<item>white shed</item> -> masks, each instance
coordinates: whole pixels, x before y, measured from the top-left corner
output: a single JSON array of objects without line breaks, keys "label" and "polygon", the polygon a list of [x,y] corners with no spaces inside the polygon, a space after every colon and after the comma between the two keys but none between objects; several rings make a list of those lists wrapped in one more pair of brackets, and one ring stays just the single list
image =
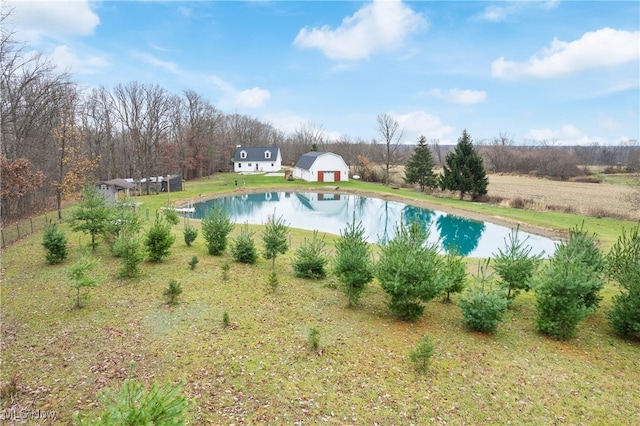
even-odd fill
[{"label": "white shed", "polygon": [[302,155],[296,164],[294,171],[294,177],[313,182],[337,182],[349,180],[349,169],[346,163],[340,155],[328,152],[323,152],[313,151]]}]

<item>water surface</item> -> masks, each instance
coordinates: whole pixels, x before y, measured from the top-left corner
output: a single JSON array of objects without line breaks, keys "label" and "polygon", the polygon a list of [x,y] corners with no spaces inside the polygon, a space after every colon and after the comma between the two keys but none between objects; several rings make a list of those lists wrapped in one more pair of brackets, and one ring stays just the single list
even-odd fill
[{"label": "water surface", "polygon": [[[235,223],[265,224],[270,216],[282,217],[287,225],[291,227],[340,235],[355,215],[356,222],[362,222],[368,241],[374,243],[393,237],[399,224],[407,225],[412,221],[417,221],[430,230],[430,241],[438,243],[441,251],[446,252],[455,249],[464,256],[483,257],[492,257],[501,247],[504,251],[505,242],[513,231],[511,228],[490,223],[466,218],[434,210],[412,206],[404,203],[357,195],[333,194],[309,192],[275,192],[269,192],[229,196],[194,204],[195,211],[191,217],[202,219],[213,206],[222,205]],[[555,251],[555,242],[547,238],[520,231],[518,235],[521,240],[526,238],[532,254],[544,253],[548,256]]]}]

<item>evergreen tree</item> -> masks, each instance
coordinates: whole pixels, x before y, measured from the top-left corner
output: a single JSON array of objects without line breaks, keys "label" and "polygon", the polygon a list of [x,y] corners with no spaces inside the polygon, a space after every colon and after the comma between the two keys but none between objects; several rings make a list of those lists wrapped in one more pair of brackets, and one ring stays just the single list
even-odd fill
[{"label": "evergreen tree", "polygon": [[487,192],[488,181],[482,159],[474,147],[470,136],[465,129],[459,139],[454,151],[447,154],[446,160],[443,169],[443,173],[440,177],[440,186],[442,190],[447,189],[453,191],[460,191],[460,199],[462,199],[466,193],[471,193],[473,201]]},{"label": "evergreen tree", "polygon": [[220,206],[216,206],[214,209],[210,210],[202,221],[202,232],[208,248],[208,253],[211,255],[219,256],[225,251],[227,246],[229,233],[233,230],[234,225],[231,221],[230,217],[224,209]]},{"label": "evergreen tree", "polygon": [[46,255],[46,259],[49,264],[54,264],[61,263],[66,259],[68,254],[66,237],[63,231],[57,227],[57,223],[50,222],[50,223],[45,230],[42,244],[47,251]]},{"label": "evergreen tree", "polygon": [[425,191],[425,187],[431,188],[437,186],[437,179],[433,169],[435,164],[433,158],[430,147],[427,145],[425,136],[420,136],[417,147],[415,148],[414,153],[409,159],[405,168],[405,175],[404,179],[406,183],[413,184],[418,183],[421,191]]},{"label": "evergreen tree", "polygon": [[341,236],[335,243],[336,255],[333,270],[338,279],[343,285],[343,290],[348,299],[348,305],[351,306],[357,303],[360,295],[366,286],[373,278],[373,265],[369,245],[366,241],[364,233],[365,232],[361,222],[356,224],[354,215],[353,220],[341,234]]},{"label": "evergreen tree", "polygon": [[499,276],[501,286],[507,290],[507,300],[512,301],[521,290],[530,291],[530,282],[542,261],[542,254],[534,255],[531,254],[532,247],[526,244],[528,237],[521,241],[518,237],[519,225],[514,232],[510,233],[508,242],[505,238],[505,247],[504,251],[499,248],[494,260],[494,269]]},{"label": "evergreen tree", "polygon": [[411,222],[408,227],[398,226],[396,235],[393,239],[383,242],[380,247],[380,257],[375,269],[378,280],[383,290],[392,297],[388,305],[392,313],[401,319],[408,320],[414,320],[420,317],[424,310],[423,304],[442,294],[445,284],[441,280],[437,271],[441,268],[443,261],[438,252],[437,244],[428,242],[429,233],[419,222]]},{"label": "evergreen tree", "polygon": [[167,222],[167,220],[156,211],[156,218],[154,223],[147,232],[145,242],[147,249],[149,259],[156,262],[160,262],[165,257],[169,255],[171,247],[175,241],[176,237],[171,234],[171,224]]},{"label": "evergreen tree", "polygon": [[93,250],[97,245],[96,240],[96,236],[101,234],[105,229],[109,221],[111,214],[111,210],[106,204],[105,199],[95,186],[91,185],[84,190],[82,199],[76,208],[72,212],[72,218],[70,223],[71,227],[74,232],[80,231],[91,234],[91,245]]},{"label": "evergreen tree", "polygon": [[276,219],[274,215],[269,217],[262,235],[264,246],[264,250],[263,254],[265,259],[272,259],[272,269],[275,269],[275,260],[278,254],[283,254],[288,250],[287,236],[289,228],[285,223],[282,217]]},{"label": "evergreen tree", "polygon": [[234,240],[231,247],[231,251],[234,259],[238,262],[249,264],[255,264],[258,259],[258,254],[253,237],[255,233],[249,229],[248,223],[246,223],[240,228],[240,233]]},{"label": "evergreen tree", "polygon": [[613,298],[614,305],[608,316],[612,326],[617,333],[624,337],[634,337],[640,340],[640,223],[628,232],[624,229],[622,234],[607,256],[606,261],[606,270],[610,278],[618,282],[623,290]]},{"label": "evergreen tree", "polygon": [[96,259],[92,258],[85,254],[72,265],[71,266],[68,271],[69,285],[76,290],[76,301],[75,305],[77,308],[81,308],[81,289],[86,288],[95,287],[101,280],[101,278],[95,277],[92,273],[98,265],[98,261]]},{"label": "evergreen tree", "polygon": [[586,233],[580,229],[575,228],[570,231],[570,236],[568,240],[559,244],[553,257],[534,278],[532,287],[536,294],[536,306],[537,310],[536,325],[539,332],[560,339],[567,339],[576,335],[578,324],[596,309],[600,299],[599,292],[604,283],[599,270],[603,267],[602,258],[593,239],[588,237]]},{"label": "evergreen tree", "polygon": [[328,261],[325,251],[326,244],[324,239],[318,237],[317,230],[314,230],[312,239],[305,238],[303,243],[295,252],[295,256],[291,263],[296,276],[298,277],[315,279],[324,278],[326,275],[325,267]]}]

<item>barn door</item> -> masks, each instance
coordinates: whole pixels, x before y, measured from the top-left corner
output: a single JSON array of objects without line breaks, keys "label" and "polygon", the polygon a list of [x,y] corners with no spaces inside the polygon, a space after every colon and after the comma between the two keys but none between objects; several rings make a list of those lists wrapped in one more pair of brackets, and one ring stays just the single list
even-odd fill
[{"label": "barn door", "polygon": [[324,182],[324,171],[319,171],[317,174],[318,178],[318,182]]},{"label": "barn door", "polygon": [[341,178],[340,180],[340,171],[334,171],[334,182],[340,182]]}]

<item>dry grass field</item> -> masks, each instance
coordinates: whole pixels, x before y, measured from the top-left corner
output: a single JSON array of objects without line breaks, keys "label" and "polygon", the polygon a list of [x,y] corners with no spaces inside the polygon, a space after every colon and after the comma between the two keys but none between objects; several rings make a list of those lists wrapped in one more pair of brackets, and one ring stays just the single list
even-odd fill
[{"label": "dry grass field", "polygon": [[490,174],[489,179],[489,196],[505,197],[506,204],[520,196],[533,210],[555,210],[591,216],[601,216],[640,219],[640,210],[631,200],[638,190],[629,185],[601,183],[589,183],[565,181],[557,181],[535,177],[514,175]]}]

